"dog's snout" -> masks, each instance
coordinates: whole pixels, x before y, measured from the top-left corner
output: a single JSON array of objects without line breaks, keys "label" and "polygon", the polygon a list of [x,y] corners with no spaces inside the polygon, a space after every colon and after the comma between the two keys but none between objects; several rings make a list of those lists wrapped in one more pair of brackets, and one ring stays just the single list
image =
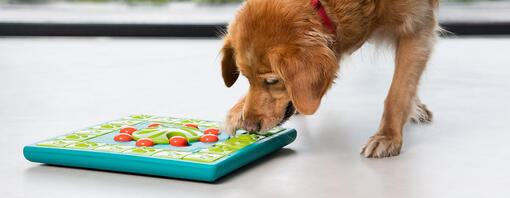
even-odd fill
[{"label": "dog's snout", "polygon": [[244,129],[248,131],[260,131],[261,127],[261,121],[257,119],[249,118],[245,120],[244,121]]}]

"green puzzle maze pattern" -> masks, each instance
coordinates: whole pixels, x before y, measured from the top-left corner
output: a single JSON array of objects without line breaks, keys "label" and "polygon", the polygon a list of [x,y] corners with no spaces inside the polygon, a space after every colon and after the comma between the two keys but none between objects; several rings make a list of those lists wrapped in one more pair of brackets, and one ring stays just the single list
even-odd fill
[{"label": "green puzzle maze pattern", "polygon": [[143,128],[137,131],[132,134],[134,141],[143,138],[149,138],[153,140],[157,144],[168,144],[169,137],[176,136],[181,136],[185,138],[188,142],[192,142],[199,141],[203,134],[200,130],[193,127],[186,127],[182,125],[169,125],[165,126],[159,125],[161,126]]},{"label": "green puzzle maze pattern", "polygon": [[105,124],[82,130],[50,140],[36,144],[37,146],[50,147],[67,148],[71,149],[88,150],[129,154],[156,157],[160,158],[177,159],[209,163],[221,158],[268,136],[284,130],[283,128],[278,127],[271,130],[265,135],[249,134],[249,133],[238,135],[227,140],[218,143],[213,146],[194,153],[185,151],[166,150],[150,147],[138,147],[116,144],[107,144],[87,141],[87,140],[119,130],[124,126],[133,126],[148,121],[169,124],[180,124],[191,123],[196,124],[200,127],[219,128],[220,122],[189,119],[185,119],[144,115],[136,115],[109,122]]}]

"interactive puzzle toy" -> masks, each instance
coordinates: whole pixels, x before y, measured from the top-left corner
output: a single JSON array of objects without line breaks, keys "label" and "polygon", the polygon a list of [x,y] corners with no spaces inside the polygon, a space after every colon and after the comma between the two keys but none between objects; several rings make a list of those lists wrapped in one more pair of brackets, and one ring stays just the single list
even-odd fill
[{"label": "interactive puzzle toy", "polygon": [[145,115],[135,115],[108,122],[61,136],[25,146],[23,151],[26,159],[30,161],[58,165],[135,173],[187,179],[211,182],[241,167],[294,141],[296,134],[296,130],[277,127],[263,135],[253,134],[240,129],[233,138],[218,130],[221,122]]}]

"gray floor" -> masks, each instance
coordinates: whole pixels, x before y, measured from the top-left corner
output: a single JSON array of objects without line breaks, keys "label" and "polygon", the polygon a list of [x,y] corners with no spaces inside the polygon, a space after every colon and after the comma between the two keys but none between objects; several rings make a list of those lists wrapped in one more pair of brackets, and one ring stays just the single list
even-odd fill
[{"label": "gray floor", "polygon": [[23,158],[22,147],[27,144],[100,122],[131,114],[142,113],[213,119],[222,119],[225,112],[247,88],[247,81],[242,79],[230,89],[225,88],[221,79],[217,54],[222,42],[218,40],[206,40],[75,38],[0,38],[0,107],[1,137],[0,190],[2,197],[138,197],[142,195],[153,197],[264,197],[426,197],[510,197],[510,173],[510,79],[510,38],[461,38],[440,40],[423,80],[420,92],[422,99],[435,113],[435,123],[425,126],[407,125],[403,150],[401,156],[384,159],[365,159],[358,154],[363,143],[375,131],[381,114],[383,101],[392,75],[391,54],[382,52],[374,54],[373,46],[365,46],[350,59],[344,61],[340,79],[324,99],[321,107],[315,116],[295,117],[285,125],[298,129],[298,140],[285,148],[229,175],[212,184],[155,177],[51,166],[28,162]]}]

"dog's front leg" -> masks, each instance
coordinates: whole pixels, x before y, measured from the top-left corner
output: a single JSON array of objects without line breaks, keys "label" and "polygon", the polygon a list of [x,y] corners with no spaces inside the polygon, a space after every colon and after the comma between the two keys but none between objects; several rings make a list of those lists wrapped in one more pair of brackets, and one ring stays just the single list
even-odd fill
[{"label": "dog's front leg", "polygon": [[402,143],[402,133],[403,127],[415,107],[412,105],[421,105],[425,108],[423,104],[416,104],[417,98],[416,92],[420,77],[428,61],[435,38],[435,32],[429,32],[400,37],[397,42],[396,55],[396,66],[395,71],[390,89],[385,101],[384,110],[383,115],[378,130],[373,136],[369,138],[367,142],[362,149],[361,154],[366,157],[372,157],[376,158],[394,156],[400,154]]},{"label": "dog's front leg", "polygon": [[225,120],[223,123],[222,129],[226,132],[231,136],[235,135],[236,130],[240,128],[242,128],[243,115],[242,115],[245,103],[246,97],[247,96],[243,96],[229,111]]}]

